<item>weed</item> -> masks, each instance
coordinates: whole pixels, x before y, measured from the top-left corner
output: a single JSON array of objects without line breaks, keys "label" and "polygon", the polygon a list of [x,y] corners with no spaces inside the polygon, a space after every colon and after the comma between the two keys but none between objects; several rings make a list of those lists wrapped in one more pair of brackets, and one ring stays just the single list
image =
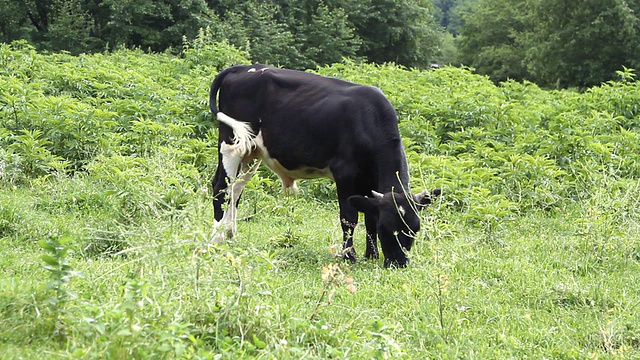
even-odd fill
[{"label": "weed", "polygon": [[335,245],[330,247],[330,251],[335,258],[340,259],[335,263],[331,263],[322,267],[321,277],[325,285],[324,286],[321,291],[310,319],[312,320],[317,319],[322,304],[324,304],[326,296],[326,304],[329,305],[333,302],[333,297],[338,288],[345,285],[349,293],[353,294],[356,292],[356,288],[353,277],[347,275],[347,268],[342,260],[346,251],[350,249],[336,250],[340,245]]},{"label": "weed", "polygon": [[57,325],[54,335],[56,337],[65,338],[64,320],[64,316],[66,312],[66,306],[69,301],[73,300],[78,297],[75,292],[67,288],[67,284],[75,277],[81,276],[79,273],[73,270],[69,263],[68,253],[71,248],[71,238],[54,238],[49,240],[42,240],[37,243],[47,252],[40,257],[44,263],[44,269],[48,271],[50,275],[50,280],[46,285],[45,290],[51,294],[46,298],[46,302],[53,315],[54,321]]},{"label": "weed", "polygon": [[391,333],[393,328],[385,324],[381,319],[376,319],[371,321],[367,328],[367,336],[370,340],[369,346],[372,346],[373,350],[373,357],[376,359],[384,359],[402,357],[404,355],[400,346],[393,337]]},{"label": "weed", "polygon": [[444,297],[447,291],[449,284],[449,280],[447,276],[442,274],[437,277],[436,289],[437,293],[438,309],[438,322],[440,327],[442,338],[446,340],[446,327],[444,313],[445,310]]},{"label": "weed", "polygon": [[20,221],[18,213],[17,215],[16,209],[7,207],[0,205],[0,237],[8,237],[12,235],[16,230],[17,223]]}]

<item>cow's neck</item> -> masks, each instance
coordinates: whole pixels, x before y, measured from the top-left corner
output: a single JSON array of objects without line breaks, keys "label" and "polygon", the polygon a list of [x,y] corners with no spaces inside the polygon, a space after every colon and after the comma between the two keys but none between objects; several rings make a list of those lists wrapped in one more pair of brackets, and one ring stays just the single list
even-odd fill
[{"label": "cow's neck", "polygon": [[381,154],[377,162],[378,189],[376,191],[383,193],[393,191],[399,193],[410,192],[408,166],[405,153],[401,144],[401,142],[396,151],[388,152]]}]

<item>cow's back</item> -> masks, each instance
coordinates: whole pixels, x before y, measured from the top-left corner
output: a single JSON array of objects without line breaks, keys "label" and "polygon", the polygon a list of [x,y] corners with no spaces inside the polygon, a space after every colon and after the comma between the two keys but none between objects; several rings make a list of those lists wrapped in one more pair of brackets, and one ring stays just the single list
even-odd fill
[{"label": "cow's back", "polygon": [[300,71],[275,68],[262,65],[233,67],[220,86],[220,111],[233,118],[250,124],[269,157],[276,160],[286,169],[293,170],[301,168],[326,169],[335,161],[349,162],[358,167],[366,167],[375,162],[378,154],[395,153],[401,145],[397,127],[397,117],[393,108],[382,92],[377,88]]}]

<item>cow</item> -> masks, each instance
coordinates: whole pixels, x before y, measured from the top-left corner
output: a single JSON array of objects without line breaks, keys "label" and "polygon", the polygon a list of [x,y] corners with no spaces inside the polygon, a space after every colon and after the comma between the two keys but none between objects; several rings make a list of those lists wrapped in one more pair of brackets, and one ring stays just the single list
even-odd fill
[{"label": "cow", "polygon": [[214,230],[212,241],[217,242],[235,236],[237,207],[241,193],[262,162],[278,175],[286,192],[296,192],[296,179],[328,178],[334,181],[337,189],[345,259],[355,262],[356,254],[353,245],[353,232],[358,220],[358,212],[363,212],[367,238],[365,258],[379,259],[377,238],[379,238],[384,258],[384,267],[405,267],[409,261],[406,252],[410,250],[420,226],[418,212],[440,194],[440,189],[412,194],[409,187],[408,165],[398,129],[398,119],[394,108],[378,88],[349,82],[305,72],[262,65],[237,65],[222,70],[215,78],[210,89],[210,109],[219,121],[218,166],[213,180]]}]

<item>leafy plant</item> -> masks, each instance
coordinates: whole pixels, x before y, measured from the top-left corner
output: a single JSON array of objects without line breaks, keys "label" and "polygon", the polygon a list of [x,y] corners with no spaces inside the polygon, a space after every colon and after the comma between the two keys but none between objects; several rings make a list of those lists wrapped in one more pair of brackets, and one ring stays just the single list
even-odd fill
[{"label": "leafy plant", "polygon": [[210,71],[214,69],[219,71],[230,64],[239,63],[248,63],[248,53],[231,46],[228,42],[224,41],[220,42],[215,40],[217,38],[214,34],[212,28],[209,26],[204,28],[200,28],[196,37],[191,40],[184,38],[182,52],[187,64],[192,67],[199,67],[203,70],[208,70]]},{"label": "leafy plant", "polygon": [[401,347],[396,341],[391,334],[393,329],[392,327],[386,324],[381,319],[375,319],[367,326],[367,336],[370,340],[371,344],[369,345],[373,347],[373,357],[377,359],[383,359],[392,358],[404,355]]},{"label": "leafy plant", "polygon": [[0,205],[0,237],[8,237],[12,235],[16,230],[16,224],[19,220],[19,216],[14,208],[6,207],[4,205]]},{"label": "leafy plant", "polygon": [[47,145],[52,144],[49,140],[43,137],[42,131],[36,130],[31,131],[27,130],[23,130],[21,135],[16,135],[14,143],[10,145],[10,149],[16,154],[20,156],[25,175],[30,176],[41,176],[48,173],[55,168],[64,171],[65,165],[60,158],[54,155],[47,149]]},{"label": "leafy plant", "polygon": [[53,238],[49,240],[41,240],[37,243],[47,252],[40,257],[44,263],[44,269],[49,272],[50,277],[50,281],[46,284],[45,291],[52,294],[46,298],[46,302],[52,312],[56,326],[56,331],[53,335],[65,338],[64,322],[63,317],[66,312],[66,306],[68,302],[77,298],[77,294],[66,286],[74,277],[78,277],[79,273],[73,270],[69,260],[68,253],[71,248],[71,238]]}]

